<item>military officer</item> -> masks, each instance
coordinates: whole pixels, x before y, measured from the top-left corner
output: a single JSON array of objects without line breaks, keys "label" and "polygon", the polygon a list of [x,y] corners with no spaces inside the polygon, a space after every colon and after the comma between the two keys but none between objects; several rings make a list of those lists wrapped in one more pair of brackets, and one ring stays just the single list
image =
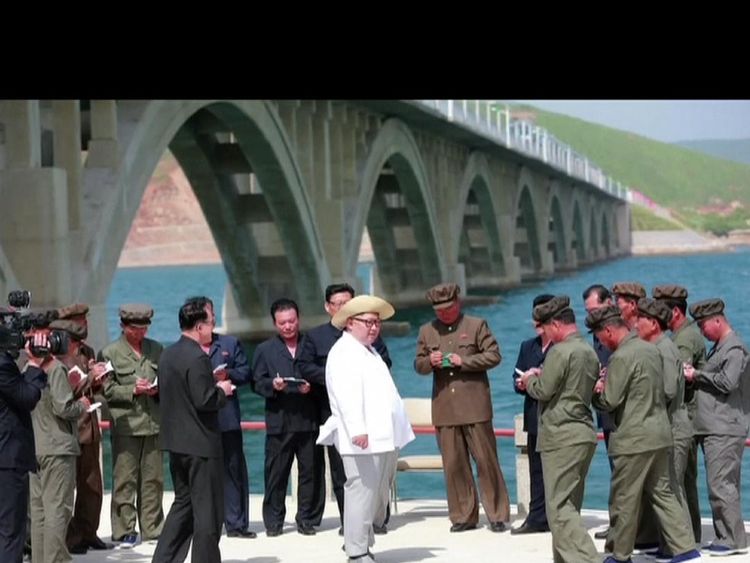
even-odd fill
[{"label": "military officer", "polygon": [[437,432],[443,463],[452,533],[476,528],[478,520],[477,498],[469,454],[474,458],[478,469],[482,502],[493,532],[501,532],[507,529],[510,513],[508,493],[498,460],[496,443],[492,423],[493,412],[487,370],[499,365],[501,358],[499,347],[485,320],[462,314],[459,298],[460,287],[454,283],[438,284],[427,291],[426,296],[433,306],[437,319],[420,327],[414,365],[417,372],[422,375],[433,374],[432,420]]},{"label": "military officer", "polygon": [[610,500],[610,518],[612,528],[605,544],[605,550],[613,553],[604,563],[616,563],[629,561],[634,547],[638,523],[638,506],[645,494],[654,511],[668,548],[681,562],[700,558],[700,553],[694,549],[693,535],[685,527],[684,512],[672,489],[669,473],[669,448],[673,442],[664,399],[661,355],[654,345],[642,340],[628,328],[617,307],[607,307],[594,310],[586,317],[586,325],[604,345],[613,350],[609,363],[606,381],[602,378],[596,383],[593,402],[597,408],[613,412],[617,430],[611,434],[609,453],[613,460],[613,469]]},{"label": "military officer", "polygon": [[539,438],[537,449],[541,452],[548,520],[553,536],[553,556],[555,563],[598,563],[599,557],[593,542],[582,522],[580,512],[583,499],[585,480],[596,446],[596,437],[591,409],[593,388],[599,373],[599,363],[595,351],[581,336],[575,324],[575,316],[568,296],[558,296],[534,308],[533,317],[554,345],[546,356],[542,378],[540,368],[532,368],[521,375],[521,386],[526,388],[527,393],[539,401]]},{"label": "military officer", "polygon": [[747,553],[747,542],[742,515],[740,499],[740,472],[745,440],[749,431],[748,419],[750,395],[750,375],[748,371],[748,349],[732,328],[724,314],[725,303],[721,300],[713,298],[694,303],[689,310],[706,339],[714,343],[701,370],[689,365],[684,368],[685,378],[694,385],[696,398],[695,433],[704,454],[708,490],[716,537],[707,548],[712,555],[728,555]]},{"label": "military officer", "polygon": [[104,392],[112,418],[111,434],[113,465],[113,486],[111,502],[112,536],[114,541],[119,541],[121,548],[133,547],[137,540],[135,528],[138,517],[143,540],[156,540],[160,535],[164,520],[162,505],[163,485],[162,453],[159,442],[159,424],[157,366],[163,348],[160,343],[145,337],[154,312],[150,306],[142,304],[126,304],[119,308],[122,332],[121,337],[104,348],[99,355],[99,360],[112,363],[114,371],[105,383]]},{"label": "military officer", "polygon": [[[652,294],[654,298],[665,302],[671,308],[672,316],[669,326],[672,333],[671,337],[678,349],[682,362],[689,364],[698,369],[702,368],[705,362],[706,350],[705,341],[696,324],[689,320],[687,306],[688,291],[684,287],[672,284],[657,286],[652,289]],[[684,463],[684,487],[687,505],[696,543],[701,541],[702,527],[697,484],[697,443],[694,438],[690,444],[684,461],[679,455],[675,457],[676,471],[678,475],[683,471],[679,464]],[[695,401],[694,386],[686,381],[684,401],[686,405],[688,416],[692,426],[695,416]]]}]

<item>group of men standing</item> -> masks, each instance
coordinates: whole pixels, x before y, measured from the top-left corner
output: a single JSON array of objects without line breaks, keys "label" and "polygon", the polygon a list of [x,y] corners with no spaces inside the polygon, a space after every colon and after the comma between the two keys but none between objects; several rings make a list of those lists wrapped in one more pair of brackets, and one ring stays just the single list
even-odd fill
[{"label": "group of men standing", "polygon": [[[612,471],[610,498],[610,527],[606,532],[607,563],[629,562],[634,548],[650,548],[657,561],[683,562],[701,558],[695,546],[700,540],[700,518],[696,488],[696,449],[699,444],[703,451],[716,538],[703,549],[715,556],[746,553],[747,547],[739,498],[741,458],[749,427],[748,352],[724,316],[724,303],[718,298],[695,303],[688,309],[695,323],[686,319],[688,290],[678,285],[656,286],[649,299],[640,283],[616,283],[610,293],[603,285],[591,286],[582,294],[588,314],[585,321],[597,345],[604,345],[611,355],[598,354],[579,334],[568,296],[543,295],[536,298],[532,316],[539,336],[522,344],[515,386],[527,395],[527,411],[538,407],[539,427],[534,429],[524,417],[530,435],[531,511],[518,533],[552,530],[554,561],[592,562],[600,559],[580,519],[584,485],[596,441],[591,406],[609,415],[612,430],[605,432]],[[706,356],[702,335],[715,344]],[[533,459],[541,457],[541,469]]]}]

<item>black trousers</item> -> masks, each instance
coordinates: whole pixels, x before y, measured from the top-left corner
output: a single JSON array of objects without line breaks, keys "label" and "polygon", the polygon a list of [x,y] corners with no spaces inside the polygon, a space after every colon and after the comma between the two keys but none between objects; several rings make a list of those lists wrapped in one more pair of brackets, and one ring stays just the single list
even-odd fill
[{"label": "black trousers", "polygon": [[247,530],[249,525],[249,496],[248,473],[243,449],[242,430],[222,431],[224,471],[224,521],[227,532]]},{"label": "black trousers", "polygon": [[10,563],[21,563],[22,559],[28,511],[29,487],[29,473],[24,470],[0,468],[0,487],[2,491],[0,498],[0,561]]},{"label": "black trousers", "polygon": [[266,529],[282,529],[286,512],[285,501],[291,468],[294,458],[297,457],[298,469],[297,512],[295,519],[297,525],[314,525],[313,503],[315,496],[315,480],[314,469],[316,432],[291,432],[282,434],[266,435],[264,476],[265,486],[263,505],[263,521]]},{"label": "black trousers", "polygon": [[[326,502],[325,463],[325,446],[315,446],[314,472],[315,486],[315,491],[313,503],[313,507],[312,523],[317,526],[321,524]],[[336,448],[332,446],[327,446],[332,485],[339,511],[341,525],[343,525],[344,503],[344,485],[346,481],[346,476],[342,460]]]},{"label": "black trousers", "polygon": [[191,561],[195,563],[221,563],[219,544],[224,513],[223,500],[223,463],[221,458],[207,458],[170,452],[170,471],[174,486],[175,498],[166,519],[151,563],[168,563],[185,561],[192,538],[193,543]]},{"label": "black trousers", "polygon": [[529,513],[524,523],[534,528],[546,528],[548,525],[545,503],[543,472],[541,456],[536,450],[537,434],[527,434],[527,449],[529,460],[530,486],[530,494]]}]

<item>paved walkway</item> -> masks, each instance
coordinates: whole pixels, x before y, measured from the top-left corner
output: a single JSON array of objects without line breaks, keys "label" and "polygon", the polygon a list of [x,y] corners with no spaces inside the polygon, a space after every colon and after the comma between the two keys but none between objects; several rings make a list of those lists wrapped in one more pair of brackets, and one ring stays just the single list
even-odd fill
[{"label": "paved walkway", "polygon": [[[399,513],[392,516],[387,535],[377,536],[373,551],[378,563],[400,563],[413,562],[442,563],[502,561],[508,563],[551,563],[551,533],[514,536],[507,533],[496,534],[489,531],[486,520],[480,516],[480,529],[454,534],[448,532],[450,524],[447,515],[447,504],[441,500],[399,500]],[[220,545],[223,563],[343,563],[347,560],[341,549],[344,539],[337,534],[339,524],[335,503],[328,503],[322,527],[316,536],[304,536],[297,533],[293,522],[295,507],[289,496],[287,504],[287,522],[282,536],[266,538],[260,519],[262,497],[252,495],[251,500],[251,528],[259,534],[255,540],[222,537]],[[134,549],[103,552],[92,551],[82,556],[74,556],[73,563],[115,562],[132,563],[150,562],[156,544],[139,544]],[[584,521],[591,534],[608,522],[606,512],[589,510],[584,512]],[[99,536],[106,540],[110,540],[110,523],[109,514],[110,498],[108,493],[105,497]],[[721,559],[738,563],[750,563],[750,554]],[[704,519],[704,539],[709,540],[714,536],[710,521]],[[165,514],[172,502],[172,492],[167,492],[164,500]],[[654,560],[637,554],[633,559],[634,563],[652,562]],[[603,558],[603,540],[594,541]],[[515,505],[511,510],[516,521]]]}]

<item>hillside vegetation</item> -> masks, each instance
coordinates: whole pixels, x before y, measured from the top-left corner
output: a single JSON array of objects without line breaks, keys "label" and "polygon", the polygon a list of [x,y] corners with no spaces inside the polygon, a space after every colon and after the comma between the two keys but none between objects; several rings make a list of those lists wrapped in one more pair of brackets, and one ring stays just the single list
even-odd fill
[{"label": "hillside vegetation", "polygon": [[[746,225],[750,215],[750,165],[717,158],[686,148],[653,140],[634,134],[528,106],[513,106],[511,110],[533,114],[537,124],[545,128],[561,141],[568,144],[594,162],[612,177],[641,192],[663,205],[672,209],[677,217],[694,228],[716,232],[723,231],[731,220],[731,225]],[[729,206],[730,202],[739,202],[739,205]]]}]

